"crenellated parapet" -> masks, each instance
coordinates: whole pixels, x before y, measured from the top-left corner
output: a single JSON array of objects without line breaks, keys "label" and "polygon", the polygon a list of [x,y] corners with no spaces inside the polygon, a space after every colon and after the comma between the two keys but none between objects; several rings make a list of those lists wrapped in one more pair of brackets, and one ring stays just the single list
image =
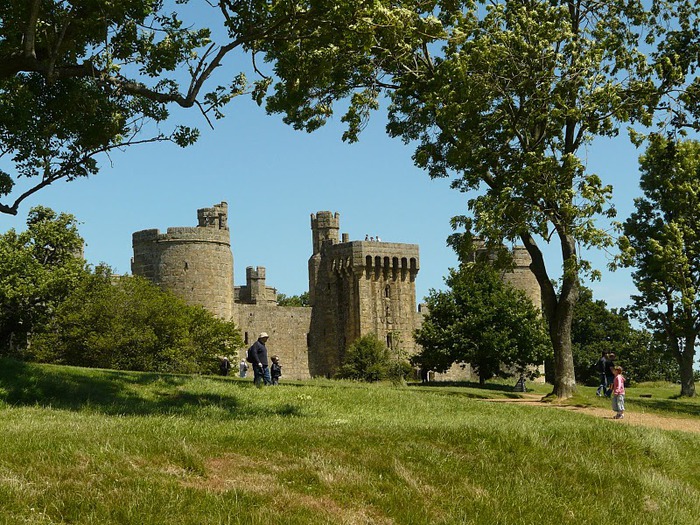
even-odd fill
[{"label": "crenellated parapet", "polygon": [[185,299],[188,303],[202,305],[221,318],[231,319],[233,311],[233,260],[230,241],[230,234],[227,224],[227,204],[223,202],[210,208],[199,209],[197,213],[199,225],[195,227],[169,227],[165,234],[156,229],[149,229],[136,232],[132,235],[133,256],[131,268],[133,274],[147,278],[151,281]]},{"label": "crenellated parapet", "polygon": [[363,273],[367,279],[380,277],[414,281],[419,270],[419,246],[411,244],[363,241],[353,241],[328,247],[324,253],[329,261],[331,271],[340,273],[344,272]]}]

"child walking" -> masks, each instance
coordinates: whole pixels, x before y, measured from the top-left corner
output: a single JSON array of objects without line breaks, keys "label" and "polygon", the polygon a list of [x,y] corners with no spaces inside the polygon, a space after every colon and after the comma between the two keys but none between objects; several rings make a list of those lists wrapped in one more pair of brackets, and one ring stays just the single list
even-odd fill
[{"label": "child walking", "polygon": [[614,374],[612,396],[612,408],[616,413],[613,419],[623,419],[625,409],[624,405],[625,391],[625,379],[622,375],[622,366],[616,366],[613,368]]},{"label": "child walking", "polygon": [[271,358],[272,363],[270,369],[271,377],[273,385],[279,385],[279,379],[282,374],[282,368],[279,362],[279,357],[276,355]]}]

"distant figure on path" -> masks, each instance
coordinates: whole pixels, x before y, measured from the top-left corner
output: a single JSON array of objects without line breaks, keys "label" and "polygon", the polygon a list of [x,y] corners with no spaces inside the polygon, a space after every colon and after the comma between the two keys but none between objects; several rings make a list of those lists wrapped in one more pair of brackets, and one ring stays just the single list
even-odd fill
[{"label": "distant figure on path", "polygon": [[426,367],[422,367],[420,370],[420,374],[421,382],[424,383],[428,383],[429,381],[429,369]]},{"label": "distant figure on path", "polygon": [[231,368],[231,364],[228,358],[229,357],[224,356],[220,358],[220,371],[221,375],[226,376],[227,376]]},{"label": "distant figure on path", "polygon": [[261,332],[258,338],[248,350],[248,361],[252,364],[254,375],[254,384],[259,387],[266,385],[270,385],[271,382],[268,359],[268,352],[265,344],[270,336],[265,332]]},{"label": "distant figure on path", "polygon": [[279,362],[279,356],[276,355],[271,358],[272,363],[270,369],[272,385],[279,385],[279,379],[282,375],[282,368]]},{"label": "distant figure on path", "polygon": [[614,372],[615,365],[614,360],[616,359],[616,355],[613,353],[609,353],[607,356],[607,361],[605,370],[606,378],[606,385],[605,396],[609,398],[611,397],[613,388]]},{"label": "distant figure on path", "polygon": [[599,375],[599,385],[596,391],[596,396],[603,396],[607,388],[608,384],[606,379],[607,361],[607,354],[604,350],[602,353],[601,351],[601,356],[595,364],[595,368]]},{"label": "distant figure on path", "polygon": [[613,419],[623,419],[625,409],[624,405],[625,391],[625,379],[622,374],[622,367],[618,366],[614,366],[614,376],[612,394],[612,408],[616,413]]},{"label": "distant figure on path", "polygon": [[239,375],[241,378],[245,378],[247,374],[248,369],[248,365],[245,360],[243,358],[239,364]]}]

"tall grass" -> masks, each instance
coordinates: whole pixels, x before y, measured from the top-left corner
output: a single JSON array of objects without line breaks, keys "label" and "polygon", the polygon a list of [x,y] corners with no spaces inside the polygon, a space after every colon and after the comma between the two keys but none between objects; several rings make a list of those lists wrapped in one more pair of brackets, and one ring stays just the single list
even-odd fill
[{"label": "tall grass", "polygon": [[507,404],[485,403],[460,394],[459,388],[410,388],[315,381],[257,389],[248,382],[230,378],[156,375],[23,364],[0,360],[0,524],[38,523],[113,524],[255,524],[259,523],[320,524],[569,524],[605,523],[618,512],[630,524],[700,523],[700,436],[623,425],[575,413]]}]

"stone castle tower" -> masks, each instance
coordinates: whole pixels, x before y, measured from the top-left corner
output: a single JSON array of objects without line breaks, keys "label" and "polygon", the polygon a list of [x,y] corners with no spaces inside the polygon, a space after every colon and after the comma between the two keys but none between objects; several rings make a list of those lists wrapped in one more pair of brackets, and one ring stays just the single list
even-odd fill
[{"label": "stone castle tower", "polygon": [[[277,306],[277,289],[267,285],[265,267],[246,268],[246,285],[234,286],[230,231],[227,223],[228,205],[224,202],[198,211],[198,226],[169,228],[165,234],[154,228],[137,232],[132,235],[133,248],[132,274],[145,277],[183,298],[189,303],[201,305],[222,319],[232,320],[241,331],[246,347],[252,343],[260,332],[269,332],[268,351],[279,355],[287,378],[304,379],[315,376],[331,376],[341,364],[347,347],[361,336],[373,333],[396,354],[406,358],[417,350],[412,332],[422,324],[422,315],[417,309],[415,282],[420,267],[418,245],[370,241],[350,241],[347,234],[340,234],[340,214],[322,210],[311,215],[312,253],[308,262],[310,308]],[[538,284],[529,269],[530,259],[524,248],[517,246],[514,250],[515,270],[504,274],[504,279],[526,292],[536,305],[540,304]],[[443,379],[468,379],[469,369],[456,366]],[[237,349],[239,360],[244,354],[245,348]]]},{"label": "stone castle tower", "polygon": [[362,336],[372,332],[393,351],[405,355],[414,354],[413,330],[421,325],[416,306],[415,280],[419,269],[419,250],[417,245],[367,241],[350,241],[346,235],[339,241],[339,214],[323,211],[311,216],[313,252],[309,260],[309,294],[312,311],[309,344],[309,365],[312,375],[330,375],[340,366],[347,346]]},{"label": "stone castle tower", "polygon": [[132,237],[133,245],[132,273],[147,278],[192,303],[202,305],[220,318],[234,321],[241,331],[246,345],[250,345],[261,331],[270,332],[269,351],[280,355],[286,377],[302,379],[314,376],[331,376],[339,366],[347,346],[363,335],[374,333],[394,351],[407,355],[415,350],[412,333],[421,323],[416,308],[415,279],[419,268],[418,245],[350,240],[347,234],[339,235],[339,214],[323,211],[311,216],[312,254],[309,260],[309,284],[310,308],[277,306],[277,290],[267,285],[265,267],[246,268],[246,285],[233,286],[233,258],[227,221],[228,207],[224,201],[212,207],[198,210],[198,226],[169,228],[166,234],[154,229],[135,232]]},{"label": "stone castle tower", "polygon": [[233,258],[227,221],[228,207],[226,201],[212,207],[198,210],[198,226],[168,228],[165,234],[156,229],[143,230],[132,234],[132,241],[134,254],[131,266],[132,274],[144,277],[175,293],[191,304],[203,305],[220,318],[231,319],[233,312]]}]

